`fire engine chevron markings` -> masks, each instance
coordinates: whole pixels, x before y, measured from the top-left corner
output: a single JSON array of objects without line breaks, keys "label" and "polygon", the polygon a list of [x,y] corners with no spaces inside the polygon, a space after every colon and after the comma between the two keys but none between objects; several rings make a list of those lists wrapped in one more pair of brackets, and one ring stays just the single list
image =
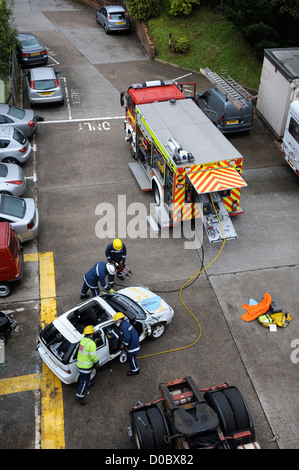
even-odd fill
[{"label": "fire engine chevron markings", "polygon": [[233,169],[221,169],[217,170],[211,170],[204,172],[194,173],[189,176],[192,183],[196,189],[198,193],[204,193],[223,190],[228,189],[241,187],[246,185],[246,184],[240,175]]}]

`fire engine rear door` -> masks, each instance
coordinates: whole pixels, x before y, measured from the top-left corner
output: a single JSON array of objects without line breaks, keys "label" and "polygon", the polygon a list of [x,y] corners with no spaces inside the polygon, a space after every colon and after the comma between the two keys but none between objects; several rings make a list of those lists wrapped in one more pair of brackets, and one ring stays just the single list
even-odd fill
[{"label": "fire engine rear door", "polygon": [[[225,235],[226,240],[234,239],[238,238],[232,222],[219,193],[221,191],[248,186],[234,167],[227,167],[223,168],[209,169],[198,172],[188,174],[189,179],[196,192],[195,201],[201,214],[206,233],[211,243],[222,241]],[[211,198],[212,198],[218,214],[219,221],[212,205]]]}]

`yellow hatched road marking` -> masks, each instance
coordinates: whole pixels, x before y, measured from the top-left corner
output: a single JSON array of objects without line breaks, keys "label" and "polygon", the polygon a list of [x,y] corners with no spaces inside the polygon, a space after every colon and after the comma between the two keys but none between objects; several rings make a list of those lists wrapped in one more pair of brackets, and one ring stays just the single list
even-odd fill
[{"label": "yellow hatched road marking", "polygon": [[[43,378],[41,386],[42,413],[41,418],[41,449],[60,449],[65,448],[64,423],[63,401],[61,381],[57,378],[47,366],[43,362]],[[40,254],[39,259],[40,281],[41,315],[41,323],[42,327],[52,322],[56,316],[57,311],[55,298],[56,294],[55,276],[53,252]]]},{"label": "yellow hatched road marking", "polygon": [[[4,395],[39,389],[41,390],[41,449],[65,449],[63,399],[61,381],[57,378],[47,366],[43,362],[43,369],[42,374],[34,374],[6,379],[0,380],[0,395]],[[56,294],[55,275],[53,253],[50,252],[41,254],[35,253],[23,256],[25,261],[39,261],[40,285],[41,312],[40,319],[42,328],[53,321],[57,313],[56,302],[55,298]]]}]

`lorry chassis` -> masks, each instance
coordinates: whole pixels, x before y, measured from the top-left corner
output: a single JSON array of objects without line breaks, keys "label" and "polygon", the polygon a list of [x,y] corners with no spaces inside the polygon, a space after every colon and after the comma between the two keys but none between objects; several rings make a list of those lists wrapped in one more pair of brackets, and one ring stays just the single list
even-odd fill
[{"label": "lorry chassis", "polygon": [[162,398],[146,404],[137,402],[130,412],[131,425],[128,429],[130,438],[135,441],[137,448],[144,449],[160,449],[164,450],[177,449],[225,449],[248,448],[259,448],[259,444],[255,440],[255,432],[250,413],[244,398],[237,388],[226,383],[214,387],[199,389],[191,377],[187,377],[160,384],[159,389]]}]

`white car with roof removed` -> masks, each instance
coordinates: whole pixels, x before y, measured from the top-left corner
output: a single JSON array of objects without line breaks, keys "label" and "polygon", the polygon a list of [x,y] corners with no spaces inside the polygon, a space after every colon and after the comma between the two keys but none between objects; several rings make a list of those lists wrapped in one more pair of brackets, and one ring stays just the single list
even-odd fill
[{"label": "white car with roof removed", "polygon": [[63,383],[70,384],[78,381],[79,375],[77,367],[77,355],[79,344],[83,336],[84,328],[89,325],[94,326],[95,333],[93,338],[97,346],[97,355],[101,366],[121,355],[121,339],[119,333],[119,329],[114,322],[113,317],[116,312],[121,311],[138,332],[140,342],[147,337],[154,339],[158,339],[164,334],[165,328],[172,320],[174,313],[173,309],[161,298],[145,287],[138,286],[121,289],[113,294],[104,294],[89,299],[79,304],[57,318],[40,332],[37,346],[37,350],[42,360]]}]

